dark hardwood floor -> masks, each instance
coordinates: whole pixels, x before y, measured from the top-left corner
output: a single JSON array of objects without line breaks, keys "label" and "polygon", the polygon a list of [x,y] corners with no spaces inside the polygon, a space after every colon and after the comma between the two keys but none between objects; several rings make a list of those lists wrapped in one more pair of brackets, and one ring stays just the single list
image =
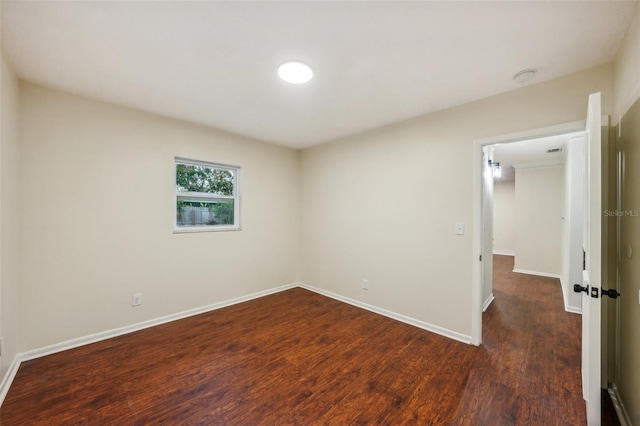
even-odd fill
[{"label": "dark hardwood floor", "polygon": [[333,425],[427,425],[431,424],[464,425],[584,425],[586,421],[580,381],[580,316],[564,312],[558,280],[511,273],[511,258],[496,255],[494,288],[495,300],[484,315],[484,345],[479,347],[463,344],[298,288],[219,310],[23,363],[0,411],[1,425]]}]

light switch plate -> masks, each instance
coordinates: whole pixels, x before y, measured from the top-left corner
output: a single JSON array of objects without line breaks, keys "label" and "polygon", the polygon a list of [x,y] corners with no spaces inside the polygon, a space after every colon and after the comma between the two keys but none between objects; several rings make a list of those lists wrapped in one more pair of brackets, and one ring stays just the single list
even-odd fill
[{"label": "light switch plate", "polygon": [[455,234],[458,235],[464,235],[464,222],[456,222],[455,227]]}]

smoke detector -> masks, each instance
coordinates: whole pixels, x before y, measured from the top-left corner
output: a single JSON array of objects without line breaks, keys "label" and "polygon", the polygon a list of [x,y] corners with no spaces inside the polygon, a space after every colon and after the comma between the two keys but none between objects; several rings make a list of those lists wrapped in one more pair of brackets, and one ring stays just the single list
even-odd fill
[{"label": "smoke detector", "polygon": [[531,69],[527,69],[520,71],[513,76],[513,79],[518,83],[524,83],[532,79],[535,75],[537,71],[536,69],[530,68]]}]

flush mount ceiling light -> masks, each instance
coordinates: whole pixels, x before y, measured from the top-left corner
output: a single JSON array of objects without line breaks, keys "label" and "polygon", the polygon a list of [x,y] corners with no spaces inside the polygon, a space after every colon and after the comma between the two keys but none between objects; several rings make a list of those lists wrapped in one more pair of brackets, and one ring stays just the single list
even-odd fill
[{"label": "flush mount ceiling light", "polygon": [[513,76],[513,78],[516,82],[520,83],[524,83],[532,79],[535,75],[537,71],[536,69],[530,68],[532,69],[527,69],[520,71]]},{"label": "flush mount ceiling light", "polygon": [[289,61],[291,62],[286,62],[280,65],[278,69],[278,74],[281,79],[289,83],[294,84],[302,84],[310,81],[313,76],[313,72],[311,68],[306,64],[301,62],[293,61]]}]

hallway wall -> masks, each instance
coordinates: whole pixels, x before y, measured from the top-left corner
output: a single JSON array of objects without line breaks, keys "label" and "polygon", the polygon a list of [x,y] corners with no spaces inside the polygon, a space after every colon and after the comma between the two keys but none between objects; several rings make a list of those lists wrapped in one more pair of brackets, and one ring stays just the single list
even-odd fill
[{"label": "hallway wall", "polygon": [[559,166],[553,167],[523,168],[516,168],[515,191],[515,258],[514,271],[533,274],[559,277],[561,273],[562,221],[564,202],[564,177],[563,168]]},{"label": "hallway wall", "polygon": [[[404,315],[462,340],[470,340],[472,321],[472,213],[472,174],[473,140],[586,119],[588,94],[602,92],[604,113],[612,112],[611,67],[607,65],[542,83],[308,149],[302,152],[302,235],[301,282],[348,298]],[[465,235],[454,235],[455,222],[465,222]],[[361,283],[364,278],[369,281],[369,290],[362,290]],[[551,272],[558,274],[561,268],[557,265]]]},{"label": "hallway wall", "polygon": [[494,180],[494,198],[493,249],[494,254],[508,255],[515,256],[515,180],[502,181],[500,180]]}]

